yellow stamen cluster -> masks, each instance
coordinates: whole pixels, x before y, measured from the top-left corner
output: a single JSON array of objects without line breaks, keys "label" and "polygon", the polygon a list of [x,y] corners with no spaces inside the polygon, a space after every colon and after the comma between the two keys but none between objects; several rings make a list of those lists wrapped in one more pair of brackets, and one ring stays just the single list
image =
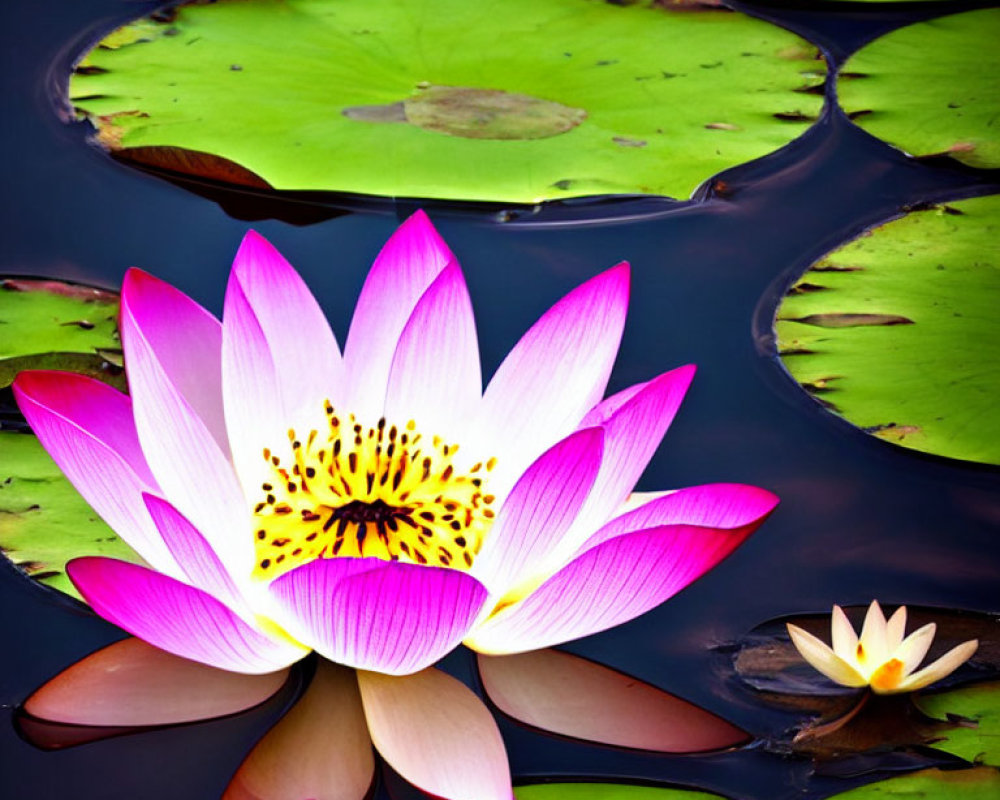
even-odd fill
[{"label": "yellow stamen cluster", "polygon": [[366,428],[351,415],[344,419],[328,402],[324,405],[329,429],[322,435],[313,429],[301,440],[293,429],[288,431],[293,460],[286,464],[267,447],[262,454],[274,476],[261,485],[262,499],[254,506],[255,577],[270,580],[313,559],[337,557],[366,557],[467,570],[472,564],[494,519],[493,496],[485,492],[484,482],[496,459],[476,463],[464,472],[455,469],[454,458],[459,446],[443,442],[438,436],[426,441],[412,419],[401,428],[381,418],[375,426]]}]

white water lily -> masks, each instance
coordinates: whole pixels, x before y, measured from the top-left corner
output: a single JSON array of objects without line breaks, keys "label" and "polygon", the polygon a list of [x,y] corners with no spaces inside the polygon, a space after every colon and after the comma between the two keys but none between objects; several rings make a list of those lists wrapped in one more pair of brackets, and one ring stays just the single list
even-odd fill
[{"label": "white water lily", "polygon": [[793,643],[804,659],[821,673],[840,685],[852,687],[870,686],[875,694],[894,694],[914,691],[926,687],[951,673],[972,656],[978,647],[978,640],[969,640],[958,645],[925,668],[915,671],[927,653],[936,632],[936,623],[928,623],[904,638],[906,623],[906,606],[900,606],[887,621],[877,601],[873,600],[867,612],[860,636],[856,634],[841,607],[834,605],[831,625],[832,647],[806,631],[792,624],[786,626]]}]

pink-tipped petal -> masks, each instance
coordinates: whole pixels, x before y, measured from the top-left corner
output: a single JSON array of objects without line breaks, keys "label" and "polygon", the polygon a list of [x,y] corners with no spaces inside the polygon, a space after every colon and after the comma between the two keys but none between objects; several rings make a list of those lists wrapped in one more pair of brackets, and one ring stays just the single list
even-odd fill
[{"label": "pink-tipped petal", "polygon": [[853,660],[856,656],[858,637],[842,608],[838,605],[834,605],[831,620],[831,630],[832,650],[843,658],[849,658]]},{"label": "pink-tipped petal", "polygon": [[284,445],[288,428],[320,415],[325,400],[338,403],[343,383],[343,366],[337,342],[318,304],[298,274],[271,244],[252,230],[245,237],[236,256],[228,285],[223,318],[222,365],[227,427],[235,462],[248,489],[257,489],[258,467],[263,467],[262,447]]},{"label": "pink-tipped petal", "polygon": [[[623,331],[629,295],[629,266],[624,262],[586,282],[562,298],[539,319],[512,349],[491,380],[484,394],[478,426],[484,439],[489,431],[502,432],[486,444],[497,448],[498,466],[509,486],[530,462],[552,442],[562,438],[579,425],[583,417],[601,399],[615,359]],[[506,483],[495,472],[494,484]]]},{"label": "pink-tipped petal", "polygon": [[586,541],[578,552],[583,552],[599,544],[632,531],[670,525],[687,525],[733,531],[755,530],[777,506],[779,499],[769,491],[749,485],[721,483],[695,486],[660,495],[655,494],[639,506],[616,517],[601,528]]},{"label": "pink-tipped petal", "polygon": [[454,436],[463,432],[462,428],[480,402],[482,390],[478,345],[472,307],[463,276],[455,261],[444,268],[420,299],[403,330],[394,354],[388,380],[384,416],[399,425],[413,418],[420,429],[435,435]]},{"label": "pink-tipped petal", "polygon": [[905,678],[897,688],[896,692],[906,692],[919,690],[939,680],[954,671],[972,656],[978,648],[978,640],[970,640],[958,645],[936,660],[929,665]]},{"label": "pink-tipped petal", "polygon": [[462,683],[437,669],[430,668],[406,677],[393,677],[371,672],[359,672],[358,681],[372,739],[377,750],[396,771],[419,789],[446,800],[514,800],[505,748],[494,719],[479,699]]},{"label": "pink-tipped petal", "polygon": [[720,562],[746,538],[750,530],[725,531],[681,525],[637,531],[599,544],[580,555],[524,599],[497,612],[466,638],[466,645],[487,654],[515,653],[554,645],[604,630],[631,620],[660,604]]},{"label": "pink-tipped petal", "polygon": [[133,269],[127,273],[122,290],[121,329],[136,428],[145,458],[163,493],[205,536],[227,564],[250,573],[253,553],[249,510],[230,461],[224,421],[221,381],[221,325],[190,299],[157,279]]},{"label": "pink-tipped petal", "polygon": [[473,571],[494,594],[502,593],[539,568],[570,527],[587,498],[602,462],[604,431],[598,427],[576,432],[552,447],[536,460],[522,476],[502,505],[482,550],[476,560]]},{"label": "pink-tipped petal", "polygon": [[903,663],[902,674],[905,676],[915,671],[926,655],[934,638],[936,631],[936,623],[928,623],[904,639],[902,643],[890,653],[891,658],[897,659]]},{"label": "pink-tipped petal", "polygon": [[243,762],[224,793],[224,800],[364,800],[373,779],[375,766],[372,748],[354,671],[321,659],[308,689],[295,705],[258,743]]},{"label": "pink-tipped petal", "polygon": [[839,685],[857,688],[867,685],[867,679],[823,642],[813,635],[795,625],[787,624],[788,632],[792,642],[804,659],[818,671]]},{"label": "pink-tipped petal", "polygon": [[208,593],[235,611],[247,616],[245,600],[223,564],[204,538],[191,523],[168,502],[154,495],[144,494],[143,498],[149,513],[163,540],[186,577],[192,585]]},{"label": "pink-tipped petal", "polygon": [[859,640],[859,646],[857,650],[857,661],[866,671],[873,670],[885,662],[890,655],[887,647],[886,620],[878,602],[873,600],[866,614]]},{"label": "pink-tipped petal", "polygon": [[245,673],[265,673],[283,668],[304,656],[308,650],[281,639],[273,638],[251,627],[225,605],[206,593],[144,567],[103,557],[86,557],[72,560],[67,565],[67,573],[85,599],[99,615],[152,645],[176,655],[229,671]]},{"label": "pink-tipped petal", "polygon": [[606,432],[604,456],[599,474],[573,532],[567,538],[567,555],[587,537],[597,525],[604,523],[626,499],[643,472],[675,415],[695,374],[695,367],[690,365],[668,372],[650,381],[612,411],[611,407],[588,414],[584,421],[593,418],[593,424],[601,424]]},{"label": "pink-tipped petal", "polygon": [[888,619],[886,627],[887,649],[891,654],[904,640],[907,615],[906,606],[899,606],[893,614]]},{"label": "pink-tipped petal", "polygon": [[293,635],[329,659],[350,666],[397,675],[415,672],[437,661],[460,642],[485,601],[486,589],[468,574],[456,570],[364,558],[331,558],[312,561],[277,578],[268,588],[281,614],[278,621]]},{"label": "pink-tipped petal", "polygon": [[175,724],[224,716],[242,711],[264,702],[280,689],[288,677],[287,669],[256,675],[236,674],[172,655],[138,639],[130,637],[103,648],[72,665],[33,693],[25,703],[24,709],[36,718],[68,724],[94,726],[142,726]]},{"label": "pink-tipped petal", "polygon": [[549,649],[515,655],[494,657],[478,655],[479,670],[487,694],[502,712],[534,727],[566,736],[618,746],[672,753],[690,753],[728,748],[750,741],[748,735],[725,720],[688,702],[632,677],[574,655]]},{"label": "pink-tipped petal", "polygon": [[19,406],[39,440],[81,495],[124,541],[156,569],[178,576],[181,570],[162,541],[143,504],[142,492],[159,490],[143,456],[135,430],[130,398],[101,382],[81,375],[57,372],[21,372],[13,383],[13,390]]},{"label": "pink-tipped petal", "polygon": [[349,393],[347,405],[360,418],[378,418],[381,414],[391,364],[399,337],[419,299],[441,271],[455,259],[423,211],[417,211],[400,226],[382,249],[372,266],[358,300],[344,349],[345,387]]}]

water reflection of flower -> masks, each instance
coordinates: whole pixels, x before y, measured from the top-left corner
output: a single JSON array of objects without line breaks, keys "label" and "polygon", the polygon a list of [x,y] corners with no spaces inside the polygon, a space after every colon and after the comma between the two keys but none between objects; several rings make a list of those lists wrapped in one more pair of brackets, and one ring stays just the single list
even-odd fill
[{"label": "water reflection of flower", "polygon": [[618,347],[627,308],[629,270],[624,263],[596,276],[559,301],[520,339],[483,392],[472,307],[458,263],[422,213],[403,224],[377,258],[360,296],[342,356],[323,314],[299,277],[263,237],[248,233],[233,265],[221,322],[177,290],[137,269],[127,273],[122,292],[121,330],[131,397],[85,377],[55,372],[22,373],[14,387],[20,406],[44,446],[92,506],[150,566],[97,557],[76,558],[66,569],[81,593],[100,615],[159,648],[214,667],[251,674],[279,670],[314,650],[326,658],[300,708],[316,695],[339,706],[337,745],[331,764],[371,764],[367,732],[386,761],[419,787],[445,797],[510,797],[510,782],[502,742],[492,718],[467,687],[430,666],[461,642],[485,654],[515,653],[557,644],[625,622],[660,604],[729,554],[771,512],[777,498],[758,488],[723,483],[627,499],[683,399],[694,370],[685,366],[601,400]]},{"label": "water reflection of flower", "polygon": [[850,687],[869,687],[877,694],[892,694],[916,691],[937,681],[954,671],[974,654],[978,646],[978,640],[964,641],[923,669],[915,671],[928,652],[936,631],[936,623],[928,623],[904,638],[906,623],[906,606],[900,606],[887,621],[877,601],[871,601],[859,638],[842,609],[834,604],[831,623],[831,647],[798,626],[788,624],[787,629],[793,643],[804,659],[817,670],[838,684]]}]

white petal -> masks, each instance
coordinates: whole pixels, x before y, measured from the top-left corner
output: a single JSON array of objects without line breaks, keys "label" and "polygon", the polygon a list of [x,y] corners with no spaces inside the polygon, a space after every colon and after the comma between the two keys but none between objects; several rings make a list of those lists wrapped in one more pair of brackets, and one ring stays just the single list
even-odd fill
[{"label": "white petal", "polygon": [[805,660],[813,667],[836,683],[851,687],[859,687],[867,685],[867,679],[841,658],[828,646],[816,637],[804,630],[792,624],[788,624],[787,628],[793,644]]}]

